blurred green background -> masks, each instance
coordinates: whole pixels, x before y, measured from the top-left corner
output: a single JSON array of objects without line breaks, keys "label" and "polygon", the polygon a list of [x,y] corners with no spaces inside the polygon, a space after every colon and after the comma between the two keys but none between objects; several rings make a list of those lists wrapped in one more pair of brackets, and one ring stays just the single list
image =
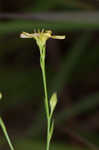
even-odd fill
[{"label": "blurred green background", "polygon": [[[30,39],[20,39],[19,37],[21,32],[33,32],[38,29],[49,29],[53,31],[53,34],[62,35],[66,35],[66,40],[56,40],[48,39],[47,44],[46,67],[49,98],[54,91],[58,91],[58,102],[55,114],[55,130],[51,147],[52,150],[76,150],[87,149],[98,150],[99,144],[99,11],[98,13],[99,5],[99,1],[91,0],[52,0],[38,0],[6,1],[1,0],[0,3],[0,90],[3,94],[3,98],[0,102],[0,113],[6,125],[9,134],[15,147],[15,150],[40,150],[45,149],[46,135],[46,123],[43,102],[44,95],[42,77],[39,62],[39,50],[34,40]],[[10,150],[1,129],[0,132],[0,150]]]}]

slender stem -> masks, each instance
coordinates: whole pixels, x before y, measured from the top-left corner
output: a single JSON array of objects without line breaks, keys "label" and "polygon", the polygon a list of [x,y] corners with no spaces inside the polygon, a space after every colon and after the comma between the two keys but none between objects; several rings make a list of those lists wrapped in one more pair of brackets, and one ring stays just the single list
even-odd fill
[{"label": "slender stem", "polygon": [[47,141],[46,150],[49,150],[50,142],[49,138],[50,126],[50,120],[48,120],[48,124],[47,131]]},{"label": "slender stem", "polygon": [[46,115],[48,121],[49,115],[49,109],[48,98],[47,89],[46,80],[45,67],[45,62],[42,63],[42,68],[41,66],[42,70],[43,81],[44,87],[45,99],[45,103]]},{"label": "slender stem", "polygon": [[1,117],[0,118],[0,125],[3,131],[7,141],[11,150],[14,150],[14,148],[8,135],[7,130],[3,121]]},{"label": "slender stem", "polygon": [[48,99],[47,86],[46,79],[45,66],[45,47],[41,48],[40,49],[40,62],[42,73],[44,87],[45,99],[44,104],[45,102],[45,108],[47,120],[47,141],[46,150],[49,150],[50,142],[49,138],[50,128],[50,121],[51,123],[50,118],[49,106]]}]

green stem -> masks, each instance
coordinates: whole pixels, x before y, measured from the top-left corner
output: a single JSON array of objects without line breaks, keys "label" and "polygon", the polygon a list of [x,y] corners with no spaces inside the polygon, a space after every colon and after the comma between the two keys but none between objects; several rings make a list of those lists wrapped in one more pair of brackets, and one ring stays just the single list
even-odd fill
[{"label": "green stem", "polygon": [[42,62],[42,68],[41,66],[42,71],[43,81],[44,86],[45,100],[45,106],[47,121],[49,118],[49,107],[48,100],[47,87],[46,80],[45,67],[45,62]]},{"label": "green stem", "polygon": [[0,125],[3,131],[7,141],[11,150],[14,150],[14,148],[8,135],[7,130],[3,121],[1,117],[0,118]]},{"label": "green stem", "polygon": [[50,142],[49,138],[50,128],[50,122],[51,124],[50,117],[49,106],[48,99],[47,86],[46,79],[45,66],[45,47],[41,48],[40,49],[40,62],[42,73],[44,87],[45,99],[44,104],[45,102],[45,108],[47,120],[47,141],[46,150],[49,150]]},{"label": "green stem", "polygon": [[46,150],[49,150],[50,143],[49,138],[50,126],[50,120],[48,120],[48,124],[47,133],[47,141]]}]

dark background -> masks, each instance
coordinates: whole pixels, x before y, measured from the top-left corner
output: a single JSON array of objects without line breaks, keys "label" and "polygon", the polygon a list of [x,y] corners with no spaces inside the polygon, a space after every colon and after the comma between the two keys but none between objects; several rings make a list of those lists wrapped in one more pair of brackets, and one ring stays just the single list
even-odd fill
[{"label": "dark background", "polygon": [[[38,29],[52,30],[53,34],[62,35],[66,35],[66,40],[56,40],[48,39],[47,44],[46,67],[49,98],[54,91],[58,91],[58,102],[55,113],[55,130],[52,141],[52,149],[63,150],[74,150],[87,149],[98,150],[99,144],[99,11],[98,13],[99,5],[99,1],[97,0],[57,0],[34,0],[8,1],[0,0],[0,90],[3,94],[3,98],[0,102],[0,113],[6,125],[10,137],[15,147],[15,150],[41,150],[45,148],[46,136],[46,123],[43,102],[44,95],[42,78],[39,61],[39,50],[34,40],[30,39],[20,39],[19,37],[21,32],[33,32]],[[0,150],[8,150],[9,148],[1,129],[0,134]]]}]

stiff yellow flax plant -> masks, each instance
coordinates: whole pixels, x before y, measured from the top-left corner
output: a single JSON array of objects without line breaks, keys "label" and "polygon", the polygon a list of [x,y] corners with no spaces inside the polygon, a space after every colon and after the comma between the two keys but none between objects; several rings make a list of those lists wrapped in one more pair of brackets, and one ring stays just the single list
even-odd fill
[{"label": "stiff yellow flax plant", "polygon": [[44,98],[44,102],[46,114],[47,124],[47,139],[46,150],[49,150],[51,138],[52,138],[54,127],[54,122],[52,116],[53,118],[53,113],[55,109],[57,102],[57,94],[55,91],[52,95],[49,101],[48,98],[48,93],[47,88],[46,75],[45,64],[46,48],[46,42],[49,38],[56,39],[60,39],[58,40],[65,39],[65,36],[62,36],[52,35],[52,31],[50,30],[44,31],[44,29],[42,29],[41,33],[39,29],[38,32],[36,32],[29,34],[31,33],[22,32],[20,35],[21,38],[31,38],[35,39],[40,51],[40,64],[42,73],[44,88],[45,97]]}]

